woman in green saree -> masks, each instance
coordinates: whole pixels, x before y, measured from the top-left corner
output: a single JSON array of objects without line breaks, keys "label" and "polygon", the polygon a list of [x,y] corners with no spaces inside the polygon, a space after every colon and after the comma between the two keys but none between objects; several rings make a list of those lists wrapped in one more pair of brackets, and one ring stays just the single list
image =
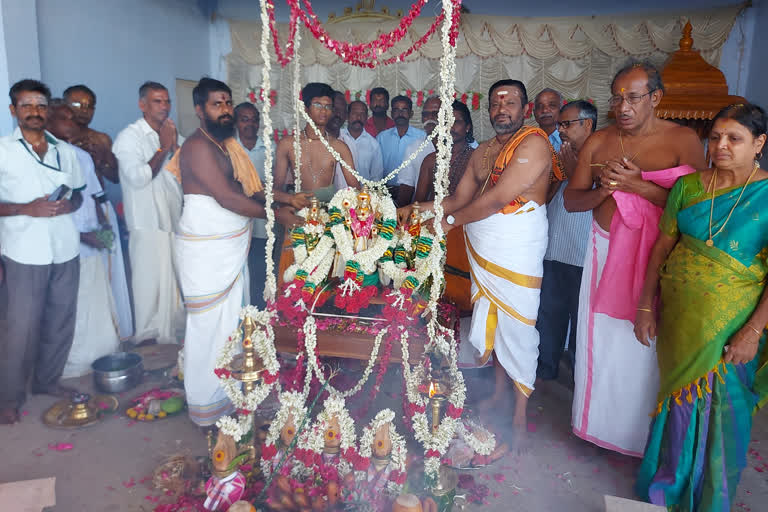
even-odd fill
[{"label": "woman in green saree", "polygon": [[[730,511],[743,467],[745,467],[754,411],[768,399],[768,384],[764,329],[768,321],[768,297],[764,292],[768,263],[768,173],[757,165],[766,139],[766,114],[760,107],[751,104],[726,107],[715,118],[708,146],[715,167],[681,177],[670,192],[660,226],[660,234],[649,261],[646,280],[636,316],[635,335],[645,346],[657,334],[657,354],[661,380],[658,404],[637,483],[637,493],[649,502],[677,511]],[[660,287],[660,301],[653,302]]]}]

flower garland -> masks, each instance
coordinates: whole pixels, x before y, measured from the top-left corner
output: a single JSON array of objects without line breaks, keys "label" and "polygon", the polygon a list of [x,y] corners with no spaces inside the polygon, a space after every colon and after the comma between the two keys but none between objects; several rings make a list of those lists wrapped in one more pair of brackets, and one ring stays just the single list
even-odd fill
[{"label": "flower garland", "polygon": [[271,32],[276,56],[278,61],[283,68],[291,61],[294,53],[293,41],[296,39],[298,14],[296,9],[291,7],[289,26],[289,34],[285,54],[281,51],[279,42],[274,11],[275,11],[273,0],[262,0],[262,5],[266,4],[266,9],[262,7],[262,40],[266,35],[268,30]]},{"label": "flower garland", "polygon": [[[413,22],[420,13],[427,0],[420,0],[411,6],[408,14],[401,19],[397,28],[388,33],[382,34],[377,39],[367,43],[351,44],[345,41],[339,41],[332,38],[324,28],[313,11],[310,0],[305,0],[307,13],[300,9],[301,0],[287,0],[292,10],[292,15],[296,13],[311,32],[326,48],[334,53],[345,63],[361,67],[375,67],[379,56],[387,51],[404,38]],[[433,33],[441,20],[436,19],[428,33]]]},{"label": "flower garland", "polygon": [[368,461],[361,458],[356,448],[356,437],[354,421],[346,408],[344,398],[332,394],[325,400],[323,409],[318,415],[312,427],[299,441],[297,445],[297,453],[300,450],[305,451],[304,464],[315,462],[321,462],[322,458],[317,456],[322,454],[326,444],[326,440],[333,440],[329,437],[332,433],[328,430],[334,416],[338,419],[339,428],[340,456],[336,465],[339,474],[343,476],[353,470],[361,470],[367,467]]},{"label": "flower garland", "polygon": [[[387,327],[378,332],[375,338],[369,359],[366,367],[361,377],[354,387],[344,392],[337,390],[329,383],[326,385],[330,393],[341,398],[349,398],[359,393],[369,378],[371,374],[376,361],[383,338],[388,331]],[[308,365],[320,383],[325,383],[326,380],[318,364],[318,357],[316,353],[317,341],[317,328],[315,319],[312,315],[308,315],[303,328],[305,343],[305,349],[308,361]]]},{"label": "flower garland", "polygon": [[[301,143],[300,136],[301,132],[299,111],[303,110],[299,101],[301,88],[300,85],[300,55],[299,51],[301,36],[301,30],[295,30],[295,19],[294,22],[294,36],[293,40],[296,53],[293,62],[293,78],[292,82],[294,102],[294,123],[295,123],[293,136],[294,162],[296,163],[294,173],[294,184],[296,193],[301,192],[302,188],[301,175]],[[293,14],[294,10],[292,7],[291,11]]]},{"label": "flower garland", "polygon": [[[406,412],[411,418],[415,439],[422,443],[425,450],[425,475],[429,478],[437,478],[441,458],[445,453],[457,430],[466,397],[466,389],[463,377],[457,366],[457,356],[455,345],[446,344],[449,348],[448,354],[449,372],[451,379],[451,390],[447,398],[447,408],[436,432],[433,434],[427,414],[427,407],[430,401],[420,390],[426,374],[425,366],[418,366],[413,372],[408,361],[408,346],[406,342],[401,344],[406,397],[408,402]],[[428,341],[425,352],[442,345],[434,342],[430,345]],[[448,337],[453,335],[447,331]]]},{"label": "flower garland", "polygon": [[341,295],[345,296],[359,289],[363,281],[363,276],[374,273],[377,269],[377,263],[393,242],[395,227],[397,223],[397,214],[394,204],[389,196],[370,192],[371,217],[377,213],[382,217],[375,222],[379,233],[373,237],[373,245],[364,250],[355,252],[353,234],[350,228],[345,224],[343,212],[352,208],[356,203],[359,192],[355,189],[347,188],[337,192],[329,203],[330,230],[341,258],[345,265],[344,281],[341,286],[342,291]]},{"label": "flower garland", "polygon": [[[266,278],[264,292],[264,297],[267,302],[274,302],[277,290],[277,283],[275,275],[274,262],[272,256],[275,243],[275,236],[274,232],[275,216],[272,208],[274,201],[273,190],[274,182],[272,170],[273,166],[273,160],[272,141],[268,136],[264,136],[265,156],[265,162],[264,166],[265,176],[264,190],[265,198],[266,223],[265,228],[267,235],[267,240],[265,246]],[[270,81],[271,62],[268,50],[269,31],[269,14],[272,13],[272,19],[274,23],[274,4],[268,10],[268,0],[260,0],[262,27],[260,54],[263,60],[261,89],[265,91],[271,90]],[[271,106],[270,102],[265,102],[262,113],[263,133],[268,135],[272,130],[272,122],[270,114]]]},{"label": "flower garland", "polygon": [[387,490],[392,496],[400,495],[406,479],[406,463],[407,453],[405,440],[403,436],[397,433],[393,421],[395,416],[394,412],[389,409],[384,409],[379,412],[363,430],[359,443],[359,452],[361,457],[368,459],[372,458],[373,446],[373,441],[377,431],[385,424],[389,424],[389,434],[392,445],[389,466],[391,469],[388,479]]},{"label": "flower garland", "polygon": [[[496,446],[496,442],[495,435],[484,427],[467,419],[465,419],[459,422],[457,429],[457,435],[462,438],[465,443],[476,453],[481,455],[488,456],[492,453]],[[483,432],[485,439],[482,439],[478,436],[478,432]],[[467,422],[470,426],[471,430],[466,427]]]},{"label": "flower garland", "polygon": [[[264,91],[263,87],[258,90],[253,86],[248,88],[248,91],[246,95],[249,101],[254,104],[259,103],[265,103]],[[271,107],[275,106],[277,102],[277,96],[278,92],[274,89],[270,89],[268,93],[269,102]]]},{"label": "flower garland", "polygon": [[[242,340],[243,333],[238,327],[228,338],[217,359],[214,372],[219,379],[223,389],[238,412],[239,420],[224,416],[217,421],[217,426],[237,441],[250,430],[252,415],[256,409],[270,393],[278,379],[280,366],[277,360],[274,344],[274,334],[272,330],[272,314],[267,311],[259,311],[251,305],[241,311],[240,316],[242,320],[247,316],[251,318],[262,327],[255,330],[251,339]],[[240,352],[240,347],[251,342],[256,352],[263,362],[265,369],[262,381],[255,385],[253,390],[246,395],[242,390],[242,382],[232,377],[232,373],[228,368],[236,354]]]},{"label": "flower garland", "polygon": [[431,142],[431,138],[425,138],[419,146],[408,157],[403,160],[399,166],[394,169],[380,180],[374,181],[368,179],[360,174],[344,160],[341,156],[331,145],[308,114],[304,108],[300,112],[306,121],[313,129],[326,149],[332,156],[342,167],[353,175],[361,183],[369,186],[376,190],[380,190],[386,186],[386,183],[396,176],[413,161],[427,146]]},{"label": "flower garland", "polygon": [[273,460],[278,451],[277,443],[280,437],[281,431],[292,414],[294,425],[307,415],[307,409],[305,406],[305,396],[301,393],[294,391],[287,391],[280,394],[279,399],[281,406],[278,412],[270,425],[261,453],[261,467],[263,473],[267,479],[273,471]]}]

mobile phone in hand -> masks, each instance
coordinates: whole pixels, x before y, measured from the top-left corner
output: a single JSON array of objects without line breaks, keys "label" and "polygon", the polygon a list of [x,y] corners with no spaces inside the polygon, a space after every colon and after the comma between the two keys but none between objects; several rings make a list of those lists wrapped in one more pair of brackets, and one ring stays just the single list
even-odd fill
[{"label": "mobile phone in hand", "polygon": [[66,185],[62,184],[50,194],[47,200],[52,202],[60,200],[72,189]]}]

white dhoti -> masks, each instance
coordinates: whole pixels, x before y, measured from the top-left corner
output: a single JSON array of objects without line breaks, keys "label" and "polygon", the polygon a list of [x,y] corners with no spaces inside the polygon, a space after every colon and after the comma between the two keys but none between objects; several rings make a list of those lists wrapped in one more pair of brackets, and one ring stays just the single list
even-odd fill
[{"label": "white dhoti", "polygon": [[543,272],[543,258],[546,250],[548,226],[545,208],[531,201],[514,213],[506,214],[497,213],[485,219],[465,226],[465,238],[471,273],[473,312],[469,338],[470,343],[482,354],[481,362],[485,362],[492,352],[520,391],[529,396],[534,387],[537,366],[539,335],[535,327],[539,304],[540,289]]},{"label": "white dhoti", "polygon": [[90,256],[80,256],[80,277],[77,296],[77,311],[73,344],[69,353],[62,377],[66,378],[83,376],[91,372],[91,365],[96,359],[116,351],[119,344],[115,319],[113,317],[113,302],[107,274],[100,254],[93,252]]},{"label": "white dhoti", "polygon": [[650,414],[654,411],[659,385],[659,375],[654,342],[651,349],[639,343],[635,337],[633,323],[627,320],[616,319],[604,314],[592,312],[592,299],[599,283],[607,257],[610,235],[593,221],[590,244],[587,249],[581,284],[577,330],[574,397],[572,409],[573,432],[578,436],[601,447],[631,456],[643,457],[651,419]]},{"label": "white dhoti", "polygon": [[232,412],[233,408],[214,373],[216,361],[228,337],[237,326],[240,311],[245,302],[245,272],[251,233],[251,219],[222,208],[212,197],[187,193],[175,243],[175,252],[180,283],[187,311],[184,357],[185,390],[191,419],[201,426],[213,425],[219,417]]},{"label": "white dhoti", "polygon": [[115,236],[113,246],[111,250],[100,251],[109,279],[118,327],[118,335],[122,341],[133,336],[133,317],[127,280],[117,215],[114,208],[110,202],[105,202],[101,206]]},{"label": "white dhoti", "polygon": [[131,282],[133,293],[135,317],[135,342],[153,338],[159,343],[178,343],[178,337],[184,326],[184,308],[178,286],[174,268],[173,245],[174,234],[182,206],[181,187],[172,175],[166,171],[161,171],[153,181],[152,186],[154,205],[157,213],[158,229],[136,229],[130,232],[129,249],[132,272]]}]

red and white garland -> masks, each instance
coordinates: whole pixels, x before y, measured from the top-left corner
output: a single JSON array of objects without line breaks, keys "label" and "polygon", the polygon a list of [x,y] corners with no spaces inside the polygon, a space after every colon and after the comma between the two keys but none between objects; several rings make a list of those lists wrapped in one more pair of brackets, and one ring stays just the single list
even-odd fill
[{"label": "red and white garland", "polygon": [[255,351],[263,362],[265,368],[260,382],[256,384],[250,393],[244,395],[242,382],[234,378],[228,367],[236,354],[240,353],[243,344],[242,331],[238,328],[229,337],[223,347],[217,360],[214,372],[220,380],[220,384],[235,408],[237,412],[238,419],[226,416],[219,419],[216,424],[222,432],[232,436],[237,443],[251,428],[253,413],[274,388],[278,380],[280,366],[277,360],[274,344],[274,333],[272,329],[272,314],[268,311],[260,311],[252,306],[248,306],[241,311],[240,315],[241,321],[247,316],[254,320],[257,326],[250,340],[244,341],[252,344]]}]

